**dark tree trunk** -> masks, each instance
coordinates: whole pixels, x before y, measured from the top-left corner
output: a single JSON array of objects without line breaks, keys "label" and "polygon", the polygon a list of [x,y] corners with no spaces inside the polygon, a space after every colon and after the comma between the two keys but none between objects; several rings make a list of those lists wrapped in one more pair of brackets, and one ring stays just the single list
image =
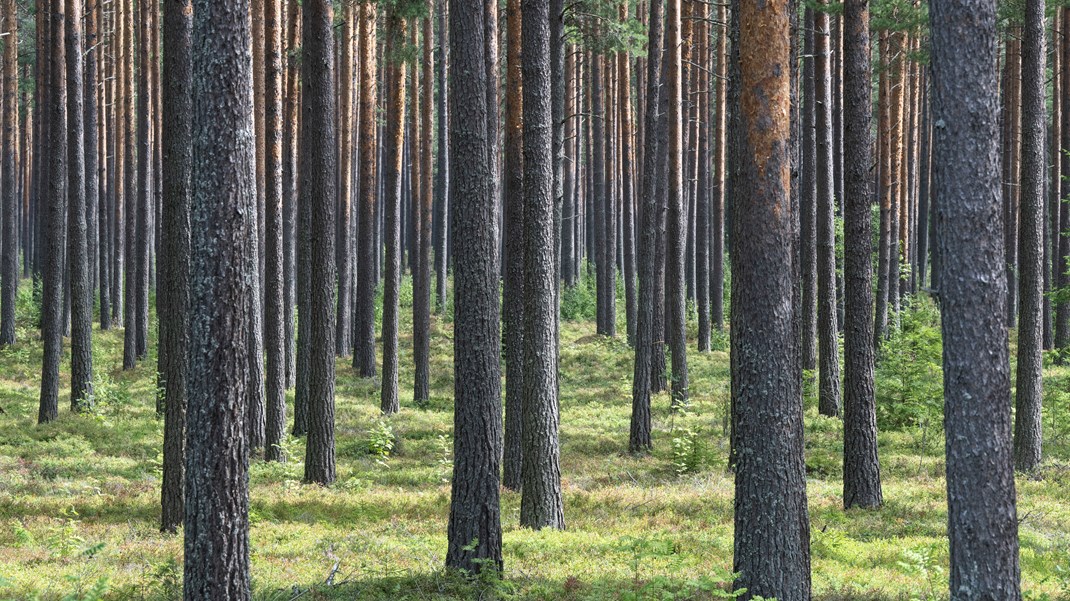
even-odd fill
[{"label": "dark tree trunk", "polygon": [[[334,205],[336,200],[335,177],[309,177],[301,180],[301,202],[310,207],[309,247],[310,273],[308,316],[310,336],[308,402],[309,416],[304,481],[329,486],[335,478],[334,411],[335,392],[334,297],[335,276],[334,253]],[[303,74],[303,95],[304,115],[301,132],[300,172],[308,174],[333,174],[337,165],[334,150],[335,97],[333,91],[334,59],[332,44],[333,9],[329,0],[304,0],[302,4],[303,18],[303,62],[310,67]]]},{"label": "dark tree trunk", "polygon": [[1059,208],[1061,204],[1061,191],[1062,101],[1063,74],[1062,69],[1062,50],[1060,9],[1056,7],[1052,21],[1052,53],[1052,105],[1050,127],[1050,142],[1048,160],[1050,160],[1050,178],[1047,188],[1048,198],[1044,247],[1044,295],[1043,299],[1044,323],[1044,350],[1051,350],[1055,348],[1055,335],[1054,328],[1055,308],[1050,294],[1058,285],[1059,278],[1057,268],[1058,245],[1060,239]]},{"label": "dark tree trunk", "polygon": [[433,193],[431,188],[432,176],[432,109],[434,84],[432,50],[433,41],[431,20],[429,16],[423,21],[422,95],[420,99],[420,129],[423,133],[419,156],[421,181],[419,198],[413,201],[413,214],[417,237],[417,265],[413,275],[414,296],[413,307],[413,341],[415,366],[414,385],[414,402],[421,403],[428,401],[429,394],[431,264]]},{"label": "dark tree trunk", "polygon": [[385,414],[397,413],[400,408],[398,397],[398,329],[399,295],[402,258],[400,219],[401,215],[402,169],[404,149],[406,66],[401,55],[405,44],[406,22],[396,10],[388,11],[386,22],[386,46],[384,50],[384,60],[389,64],[383,84],[387,86],[386,113],[387,134],[384,140],[384,174],[386,193],[384,197],[386,256],[384,275],[384,291],[382,329],[383,351],[383,371],[381,385],[381,411]]},{"label": "dark tree trunk", "polygon": [[[15,305],[19,278],[18,267],[18,221],[16,217],[18,210],[16,149],[18,120],[17,89],[17,35],[18,23],[15,0],[4,0],[3,31],[8,35],[4,41],[3,68],[3,101],[2,166],[2,220],[3,226],[2,237],[3,243],[0,261],[0,347],[15,343]],[[29,161],[29,157],[23,156],[23,161]]]},{"label": "dark tree trunk", "polygon": [[124,339],[123,370],[133,370],[137,363],[137,292],[140,281],[138,277],[138,229],[146,225],[139,222],[137,152],[135,121],[134,67],[133,0],[124,0],[122,16],[124,23],[122,41],[125,57],[121,75],[124,98],[121,111],[124,144],[123,153],[123,211],[125,227],[123,269],[124,277],[122,286]]},{"label": "dark tree trunk", "polygon": [[844,250],[845,316],[844,341],[844,507],[878,508],[883,502],[878,454],[874,380],[872,261],[871,175],[868,167],[872,164],[870,39],[868,0],[848,0],[844,6],[843,20],[844,38],[844,154],[851,159],[844,162]]},{"label": "dark tree trunk", "polygon": [[789,194],[790,178],[791,26],[788,1],[760,3],[734,0],[731,19],[738,30],[738,43],[733,45],[732,78],[740,84],[733,87],[731,98],[732,183],[733,201],[732,356],[733,438],[736,452],[735,549],[734,571],[741,573],[736,585],[747,588],[746,598],[757,595],[788,601],[810,600],[810,552],[803,441],[803,417],[796,351],[798,343],[790,304],[793,297],[792,259],[793,219]]},{"label": "dark tree trunk", "polygon": [[88,409],[92,398],[93,369],[92,354],[93,295],[89,267],[86,207],[86,182],[84,108],[84,67],[82,25],[82,0],[66,0],[66,7],[67,117],[67,133],[68,169],[67,174],[68,218],[67,261],[71,292],[71,410],[78,411]]},{"label": "dark tree trunk", "polygon": [[604,239],[606,230],[605,224],[608,219],[605,209],[606,205],[605,120],[606,114],[603,97],[604,78],[603,71],[603,57],[597,54],[590,54],[591,118],[590,137],[591,143],[590,174],[593,184],[591,204],[593,212],[592,232],[595,266],[597,270],[597,334],[609,335],[608,303],[606,299],[608,292],[607,273],[613,263],[613,257],[606,253],[607,245]]},{"label": "dark tree trunk", "polygon": [[454,366],[455,372],[454,455],[446,566],[475,572],[502,569],[502,538],[500,518],[499,477],[502,430],[501,422],[499,310],[493,191],[491,184],[494,177],[489,158],[487,87],[483,33],[486,23],[484,7],[478,2],[452,0],[449,5],[450,53],[454,68],[450,69],[450,198],[457,200],[452,212],[452,247],[455,259],[454,312]]},{"label": "dark tree trunk", "polygon": [[503,350],[505,367],[505,424],[503,466],[503,485],[512,490],[521,490],[523,467],[523,400],[526,388],[524,382],[528,370],[524,350],[527,295],[525,291],[526,269],[525,251],[526,209],[529,204],[524,194],[524,149],[521,47],[521,13],[520,0],[509,0],[507,4],[506,24],[507,30],[506,81],[506,121],[504,133],[504,185],[502,203],[504,229],[502,307]]},{"label": "dark tree trunk", "polygon": [[[717,77],[712,81],[716,87],[716,126],[714,130],[713,157],[714,165],[711,222],[710,258],[711,264],[711,298],[713,326],[720,332],[724,327],[724,255],[726,206],[725,135],[727,122],[726,115],[727,104],[726,99],[728,52],[726,28],[721,26],[716,49]],[[723,3],[717,7],[717,20],[722,23],[727,23],[726,7]]]},{"label": "dark tree trunk", "polygon": [[673,406],[687,405],[689,397],[689,383],[687,361],[685,279],[686,205],[684,181],[684,112],[682,82],[682,65],[680,33],[680,0],[669,0],[667,11],[666,36],[666,70],[669,126],[667,195],[668,203],[666,239],[666,321],[672,361],[672,388]]},{"label": "dark tree trunk", "polygon": [[41,218],[43,272],[41,325],[43,344],[43,358],[38,423],[50,422],[58,417],[59,366],[62,353],[63,266],[64,224],[67,213],[64,189],[67,153],[66,147],[64,65],[64,0],[51,0],[49,10],[38,11],[38,19],[50,19],[50,34],[47,40],[48,55],[47,70],[50,89],[47,96],[47,115],[49,139],[46,147],[49,152],[41,158],[48,161],[47,171],[43,176],[46,187],[45,210]]},{"label": "dark tree trunk", "polygon": [[[950,541],[950,591],[953,599],[1020,599],[1017,525],[1011,437],[1009,358],[1005,313],[1006,299],[999,176],[999,145],[996,64],[996,6],[993,0],[935,0],[931,5],[933,100],[934,140],[934,196],[940,200],[937,216],[937,237],[942,256],[941,293],[948,503],[948,533]],[[967,18],[973,26],[962,26]]]},{"label": "dark tree trunk", "polygon": [[814,10],[806,7],[804,19],[804,36],[801,116],[802,120],[802,160],[800,201],[801,315],[801,360],[803,370],[815,370],[817,366],[817,247],[816,236],[817,202],[817,152],[815,126],[817,108],[815,92],[814,51]]},{"label": "dark tree trunk", "polygon": [[[293,434],[298,437],[307,434],[309,429],[311,399],[310,394],[311,367],[310,360],[313,345],[322,343],[312,339],[310,311],[311,307],[311,223],[312,207],[304,199],[307,178],[301,177],[304,139],[303,116],[307,111],[300,101],[304,89],[302,77],[309,62],[294,59],[297,69],[291,82],[291,92],[297,91],[298,98],[294,98],[291,113],[297,122],[290,125],[291,133],[298,137],[292,138],[291,159],[294,172],[291,183],[297,214],[296,237],[296,278],[297,289],[296,302],[298,311],[296,355],[296,381]],[[299,34],[303,44],[305,11],[295,6],[295,28],[290,30],[292,46]]]},{"label": "dark tree trunk", "polygon": [[[1066,199],[1070,194],[1070,154],[1067,150],[1070,145],[1070,44],[1062,39],[1061,48],[1060,104],[1061,112],[1061,141],[1059,153],[1061,180],[1059,198]],[[1056,237],[1054,283],[1056,289],[1065,287],[1068,283],[1067,272],[1070,267],[1070,236],[1060,235]],[[1061,351],[1070,345],[1070,303],[1064,302],[1056,304],[1055,315],[1055,334],[1054,345],[1056,349]],[[1070,202],[1057,202],[1059,208],[1057,221],[1060,233],[1070,225]],[[1062,8],[1062,32],[1064,36],[1070,29],[1070,10]]]},{"label": "dark tree trunk", "polygon": [[282,140],[283,130],[283,60],[282,36],[283,0],[265,0],[264,28],[265,32],[265,113],[264,117],[265,161],[264,176],[265,220],[265,268],[264,291],[265,305],[264,336],[266,356],[264,459],[271,461],[284,461],[280,444],[285,436],[286,422],[286,408],[285,297],[284,241]]},{"label": "dark tree trunk", "polygon": [[[634,347],[635,341],[637,303],[636,282],[635,231],[632,147],[632,117],[630,55],[625,52],[618,52],[618,95],[620,154],[621,221],[623,265],[627,334],[628,342]],[[620,8],[622,21],[628,21],[627,3],[623,3]]]},{"label": "dark tree trunk", "polygon": [[297,0],[286,0],[287,11],[286,24],[286,43],[284,47],[287,54],[287,62],[283,148],[283,206],[284,284],[285,288],[284,305],[284,340],[286,356],[286,384],[288,388],[295,386],[297,379],[296,324],[298,267],[297,262],[297,227],[298,215],[297,198],[298,124],[299,120],[300,64],[296,52],[300,43],[300,10]]},{"label": "dark tree trunk", "polygon": [[571,287],[576,284],[576,271],[575,266],[578,247],[575,243],[576,228],[578,216],[577,205],[578,195],[576,189],[578,175],[577,164],[578,158],[575,141],[579,130],[576,125],[578,119],[575,84],[576,76],[576,60],[574,48],[569,46],[561,51],[566,54],[564,71],[565,93],[563,116],[563,151],[565,155],[562,164],[563,193],[561,215],[561,236],[560,277],[564,285]]},{"label": "dark tree trunk", "polygon": [[99,0],[86,0],[85,9],[84,103],[83,107],[85,158],[85,176],[87,247],[89,288],[89,312],[93,313],[95,293],[97,289],[100,257],[98,234],[99,230],[98,219],[100,192],[98,170],[100,166],[99,151],[97,72],[99,51],[98,24]]},{"label": "dark tree trunk", "polygon": [[817,278],[819,370],[819,412],[824,415],[839,417],[841,412],[840,377],[837,316],[834,188],[831,80],[831,48],[829,32],[829,14],[824,10],[829,0],[820,0],[819,10],[815,10],[814,27],[814,66],[816,161],[816,208]]},{"label": "dark tree trunk", "polygon": [[188,382],[184,586],[185,600],[250,599],[248,496],[249,449],[246,438],[246,408],[250,363],[258,359],[248,355],[250,308],[248,297],[254,290],[249,278],[251,222],[246,216],[256,208],[255,157],[252,105],[251,38],[248,0],[195,0],[193,7],[192,56],[192,115],[190,313],[190,337]]},{"label": "dark tree trunk", "polygon": [[448,235],[447,230],[449,206],[449,185],[448,94],[448,50],[446,14],[447,0],[437,0],[437,39],[438,55],[437,136],[438,140],[436,162],[434,220],[434,245],[436,310],[440,313],[445,313],[447,302],[447,253]]},{"label": "dark tree trunk", "polygon": [[[698,38],[696,63],[701,60],[705,67],[694,70],[697,103],[698,131],[695,198],[695,254],[694,259],[696,308],[698,316],[698,336],[697,347],[700,352],[709,351],[711,331],[710,314],[710,204],[711,191],[710,180],[711,150],[709,138],[710,134],[710,84],[714,79],[708,75],[713,64],[709,50],[710,44],[709,29],[701,23],[695,31]],[[709,18],[705,6],[701,6],[697,17],[704,22]]]},{"label": "dark tree trunk", "polygon": [[639,290],[632,395],[632,407],[629,442],[629,450],[634,453],[646,452],[651,448],[651,411],[652,371],[655,354],[661,351],[661,344],[655,344],[654,339],[661,339],[660,332],[655,330],[656,281],[655,252],[659,215],[657,192],[658,165],[659,161],[658,110],[660,105],[661,59],[663,40],[662,5],[661,1],[652,1],[650,5],[649,20],[646,109],[644,163],[642,173],[641,209],[639,213],[641,224],[638,252]]},{"label": "dark tree trunk", "polygon": [[361,42],[360,117],[360,155],[364,160],[360,160],[360,211],[358,221],[358,238],[357,311],[354,317],[357,323],[353,364],[362,378],[370,378],[376,375],[375,328],[375,302],[378,265],[378,248],[376,243],[378,223],[377,162],[377,117],[376,38],[376,4],[365,3],[361,5],[362,14],[360,36]]},{"label": "dark tree trunk", "polygon": [[1022,38],[1022,121],[1021,174],[1019,195],[1021,215],[1019,224],[1020,316],[1019,322],[1016,385],[1014,455],[1016,468],[1023,471],[1034,470],[1041,461],[1042,347],[1043,242],[1044,214],[1044,171],[1045,69],[1044,0],[1027,0]]},{"label": "dark tree trunk", "polygon": [[525,218],[524,243],[525,270],[523,361],[526,370],[522,400],[523,474],[520,525],[536,529],[547,528],[564,529],[564,520],[559,461],[560,449],[558,437],[559,415],[558,386],[556,280],[554,233],[554,171],[550,49],[551,40],[549,6],[545,0],[523,0],[522,34],[523,40],[523,197]]},{"label": "dark tree trunk", "polygon": [[[137,204],[136,257],[135,322],[126,326],[136,325],[135,342],[136,359],[140,361],[146,357],[148,348],[150,263],[151,255],[153,181],[155,177],[153,170],[151,128],[151,117],[153,110],[151,75],[151,35],[149,9],[147,3],[139,2],[137,16],[139,28],[137,44],[139,54],[137,60],[137,145]],[[157,414],[161,414],[163,407],[157,406]]]},{"label": "dark tree trunk", "polygon": [[162,249],[160,260],[160,283],[157,301],[159,316],[159,338],[158,359],[165,418],[164,431],[164,456],[161,492],[161,531],[175,533],[183,518],[183,493],[189,335],[190,269],[190,243],[191,113],[193,109],[191,93],[191,62],[192,6],[190,0],[166,0],[164,4],[163,53],[163,80],[167,88],[163,96],[163,176]]},{"label": "dark tree trunk", "polygon": [[351,292],[352,286],[350,261],[352,254],[353,235],[350,228],[352,205],[353,132],[354,120],[353,102],[354,92],[353,88],[354,76],[355,13],[360,10],[354,3],[343,3],[343,24],[340,28],[338,88],[339,102],[339,163],[336,232],[336,261],[338,284],[336,319],[336,353],[341,357],[348,357],[352,350],[352,330],[351,317],[352,307]]}]

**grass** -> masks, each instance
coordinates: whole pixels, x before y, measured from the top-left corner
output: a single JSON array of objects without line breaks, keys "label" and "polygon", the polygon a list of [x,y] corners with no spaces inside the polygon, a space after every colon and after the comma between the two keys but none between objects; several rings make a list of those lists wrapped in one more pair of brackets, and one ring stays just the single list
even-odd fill
[{"label": "grass", "polygon": [[[654,454],[640,459],[627,454],[632,356],[622,333],[617,341],[596,337],[591,321],[563,321],[561,359],[561,462],[567,531],[536,532],[518,527],[519,495],[505,490],[502,499],[505,571],[502,580],[468,581],[444,571],[452,421],[452,324],[433,318],[431,398],[426,407],[412,407],[411,295],[404,295],[401,330],[401,413],[385,420],[378,413],[379,382],[357,378],[347,360],[339,360],[336,415],[338,483],[330,489],[301,485],[303,440],[287,441],[288,464],[251,463],[251,564],[256,599],[719,599],[732,566],[733,478],[726,470],[727,442],[723,426],[728,403],[727,336],[718,336],[712,353],[689,352],[692,404],[685,414],[671,414],[667,394],[654,399]],[[20,303],[19,343],[0,351],[0,569],[0,599],[171,599],[180,598],[182,539],[157,531],[162,425],[154,414],[155,355],[130,372],[121,372],[122,330],[94,331],[98,400],[94,414],[76,415],[67,411],[67,389],[61,388],[61,417],[50,425],[36,426],[41,347],[31,326],[32,308],[27,290]],[[886,504],[879,512],[841,509],[841,422],[816,415],[816,403],[808,398],[806,419],[809,508],[812,522],[813,586],[816,599],[945,599],[947,547],[942,434],[910,425],[880,433],[880,447]],[[1069,369],[1049,368],[1047,373],[1046,462],[1039,477],[1018,477],[1022,580],[1029,599],[1070,599],[1070,450],[1066,435]]]}]

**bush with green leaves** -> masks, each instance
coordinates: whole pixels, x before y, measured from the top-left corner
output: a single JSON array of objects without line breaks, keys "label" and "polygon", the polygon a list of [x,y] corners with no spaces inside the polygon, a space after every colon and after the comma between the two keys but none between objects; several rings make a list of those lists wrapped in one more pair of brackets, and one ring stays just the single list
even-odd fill
[{"label": "bush with green leaves", "polygon": [[942,346],[939,312],[934,302],[927,296],[919,295],[905,300],[898,315],[899,327],[889,327],[890,337],[881,344],[876,372],[876,394],[878,426],[882,429],[900,429],[918,427],[925,431],[941,423],[943,404]]}]

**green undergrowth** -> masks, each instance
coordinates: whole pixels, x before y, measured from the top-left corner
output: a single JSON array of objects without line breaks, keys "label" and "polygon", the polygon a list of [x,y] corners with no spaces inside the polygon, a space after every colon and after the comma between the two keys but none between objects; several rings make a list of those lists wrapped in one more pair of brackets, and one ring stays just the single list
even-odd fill
[{"label": "green undergrowth", "polygon": [[[501,578],[466,579],[443,570],[452,460],[452,323],[433,317],[431,399],[419,409],[412,402],[411,295],[404,295],[401,328],[401,413],[386,419],[378,414],[379,381],[357,378],[348,359],[339,359],[336,414],[338,482],[329,489],[301,484],[304,443],[299,438],[286,441],[287,464],[251,463],[251,564],[255,599],[732,599],[733,475],[727,471],[726,415],[729,405],[727,333],[715,333],[712,353],[689,352],[692,402],[685,412],[671,413],[666,393],[654,397],[654,452],[639,458],[627,453],[632,361],[623,325],[623,293],[617,340],[595,336],[586,289],[563,294],[570,311],[561,328],[561,463],[567,531],[537,532],[518,527],[519,494],[502,491],[505,571]],[[182,538],[158,533],[162,422],[154,415],[155,355],[130,372],[121,371],[122,331],[95,332],[96,400],[94,412],[77,416],[68,411],[68,366],[64,362],[59,420],[36,426],[41,347],[32,328],[32,303],[26,290],[20,300],[19,342],[0,353],[0,599],[178,599],[182,576]],[[938,316],[928,304],[904,312],[877,374],[881,464],[886,504],[879,512],[841,509],[842,422],[817,415],[815,401],[807,398],[806,445],[815,599],[945,599],[948,552],[940,399]],[[1049,366],[1046,371],[1045,431],[1047,460],[1038,474],[1018,479],[1022,577],[1028,599],[1070,599],[1070,414],[1070,370]]]}]

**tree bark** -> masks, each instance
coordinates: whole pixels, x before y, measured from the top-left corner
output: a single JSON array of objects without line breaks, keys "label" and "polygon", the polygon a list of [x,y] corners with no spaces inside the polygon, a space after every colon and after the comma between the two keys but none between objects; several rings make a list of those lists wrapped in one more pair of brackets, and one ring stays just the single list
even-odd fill
[{"label": "tree bark", "polygon": [[1045,156],[1044,121],[1046,116],[1044,79],[1045,69],[1044,0],[1029,0],[1026,4],[1026,17],[1022,33],[1022,129],[1019,232],[1018,241],[1020,317],[1018,331],[1014,449],[1015,467],[1022,471],[1031,471],[1040,464],[1042,440],[1041,431],[1043,325],[1042,320],[1043,269],[1044,187]]},{"label": "tree bark", "polygon": [[[7,35],[4,41],[3,68],[3,103],[2,164],[0,168],[2,172],[3,242],[0,260],[0,346],[14,344],[16,335],[15,322],[16,317],[15,308],[19,278],[18,265],[18,221],[15,217],[18,211],[19,198],[16,189],[17,164],[16,160],[18,129],[18,108],[16,91],[18,87],[18,58],[17,37],[18,23],[15,0],[4,0],[3,30]],[[30,157],[23,157],[26,162]]]},{"label": "tree bark", "polygon": [[669,110],[668,179],[668,198],[666,252],[666,314],[672,362],[672,394],[674,407],[685,405],[689,402],[689,383],[686,351],[686,309],[684,276],[686,225],[686,204],[684,190],[684,116],[682,96],[682,46],[680,34],[680,0],[668,0],[666,34],[668,97]]},{"label": "tree bark", "polygon": [[819,371],[819,412],[824,415],[838,417],[841,413],[840,376],[837,315],[834,187],[831,76],[831,53],[829,15],[825,10],[829,0],[820,0],[814,19],[814,66],[816,161],[816,196],[817,290]]},{"label": "tree bark", "polygon": [[[422,136],[420,147],[421,179],[420,196],[413,204],[413,213],[417,236],[417,267],[413,275],[414,289],[413,314],[413,341],[415,366],[414,387],[414,403],[426,402],[429,396],[431,268],[433,193],[431,186],[432,180],[432,112],[434,84],[432,49],[433,40],[431,18],[427,17],[423,23],[422,91],[420,113]],[[433,8],[429,3],[429,11]]]},{"label": "tree bark", "polygon": [[452,212],[452,246],[455,259],[454,312],[454,367],[455,371],[454,456],[446,563],[449,568],[478,572],[484,569],[502,571],[499,475],[502,438],[499,353],[500,341],[495,212],[488,132],[487,88],[484,36],[487,14],[479,2],[452,0],[449,5],[450,55],[454,65],[450,72],[450,198],[457,200]]},{"label": "tree bark", "polygon": [[378,250],[375,233],[378,226],[377,193],[377,140],[376,115],[378,98],[376,71],[376,5],[369,2],[361,5],[362,13],[360,37],[361,41],[360,117],[360,156],[365,159],[360,161],[360,212],[358,220],[358,254],[356,334],[353,364],[362,378],[370,378],[376,375],[375,328],[375,301],[378,261]]},{"label": "tree bark", "polygon": [[874,379],[872,263],[871,165],[873,161],[871,127],[872,114],[869,19],[868,0],[846,0],[843,16],[844,42],[844,154],[851,159],[844,162],[845,221],[844,226],[844,294],[845,316],[844,341],[844,507],[876,508],[883,504],[878,453]]},{"label": "tree bark", "polygon": [[195,0],[193,7],[192,52],[192,113],[190,319],[184,545],[184,598],[188,601],[226,598],[241,600],[250,598],[248,461],[249,449],[246,438],[246,411],[249,364],[257,359],[248,355],[251,283],[249,278],[251,222],[246,215],[256,207],[254,126],[252,108],[251,38],[248,0]]},{"label": "tree bark", "polygon": [[264,28],[265,48],[264,56],[265,76],[264,154],[265,158],[264,178],[265,264],[264,294],[265,302],[264,336],[266,351],[265,414],[265,459],[269,461],[285,460],[280,446],[286,434],[286,404],[285,301],[283,189],[283,157],[282,153],[283,113],[282,0],[265,0]]},{"label": "tree bark", "polygon": [[733,29],[738,28],[737,43],[733,45],[732,78],[740,84],[733,87],[730,99],[733,203],[732,354],[733,437],[736,453],[735,550],[734,571],[741,573],[736,585],[747,588],[746,598],[757,595],[788,601],[810,599],[810,555],[803,440],[803,416],[797,358],[797,333],[790,308],[793,296],[792,259],[793,217],[789,197],[790,175],[791,30],[790,1],[755,3],[735,0],[732,7]]},{"label": "tree bark", "polygon": [[940,200],[937,216],[937,237],[942,259],[941,290],[949,535],[950,543],[950,591],[952,599],[1020,599],[1017,524],[1011,441],[1009,357],[1005,315],[1006,292],[999,178],[999,145],[996,64],[996,6],[993,0],[935,0],[931,5],[934,141],[934,196]]},{"label": "tree bark", "polygon": [[[334,248],[334,207],[336,200],[335,177],[306,177],[301,184],[301,202],[310,207],[309,254],[311,269],[308,314],[311,347],[309,351],[309,416],[304,481],[329,486],[335,478],[334,409],[335,398],[334,291],[335,281]],[[335,97],[333,93],[334,57],[332,50],[333,9],[329,0],[303,0],[303,59],[308,67],[303,74],[303,112],[300,172],[308,174],[335,174],[336,158],[334,150]]]}]

